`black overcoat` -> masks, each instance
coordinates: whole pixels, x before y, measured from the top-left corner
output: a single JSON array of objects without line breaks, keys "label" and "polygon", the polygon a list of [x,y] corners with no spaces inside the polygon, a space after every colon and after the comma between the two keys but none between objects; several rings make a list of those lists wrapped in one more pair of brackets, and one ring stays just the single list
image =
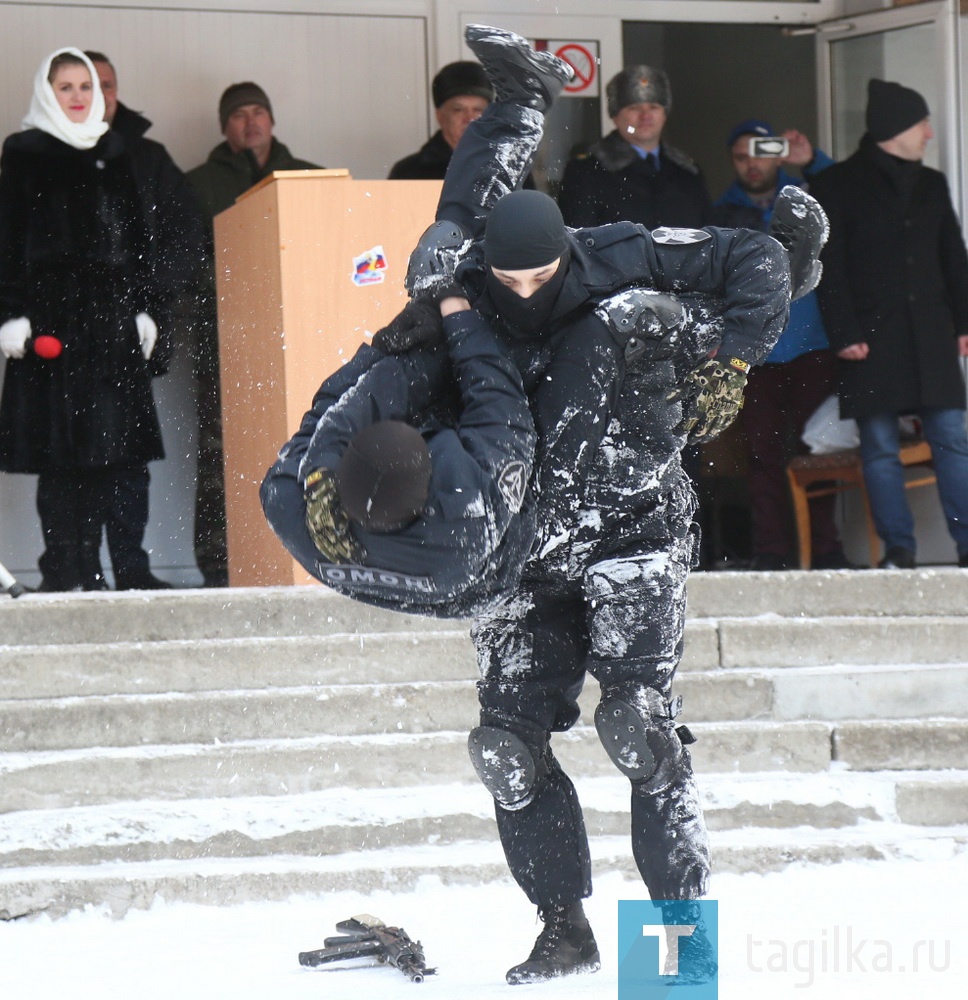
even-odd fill
[{"label": "black overcoat", "polygon": [[968,334],[968,257],[944,175],[928,167],[892,158],[866,137],[855,155],[830,167],[811,182],[811,192],[823,205],[831,222],[830,238],[822,256],[824,273],[817,291],[832,349],[836,351],[856,343],[867,343],[871,349],[866,361],[840,361],[842,416],[855,417],[908,412],[921,408],[965,408],[965,389],[958,361],[957,336]]},{"label": "black overcoat", "polygon": [[661,145],[660,168],[657,174],[650,175],[643,160],[617,132],[613,132],[590,148],[587,156],[572,159],[566,165],[558,201],[566,225],[577,228],[588,228],[621,221],[630,221],[652,229],[662,226],[697,228],[709,223],[710,201],[703,177],[697,165],[685,154],[666,144]]},{"label": "black overcoat", "polygon": [[[44,361],[29,350],[23,360],[7,360],[0,411],[0,470],[31,473],[143,463],[165,457],[151,386],[152,375],[164,370],[171,352],[170,303],[198,265],[197,233],[176,216],[181,205],[168,187],[167,152],[144,140],[128,149],[119,134],[109,130],[91,150],[78,150],[41,131],[31,129],[7,138],[0,161],[0,323],[20,315],[30,319],[33,335],[52,334],[65,345],[60,358]],[[158,327],[158,342],[151,362],[143,357],[134,320],[140,311],[151,315]]]}]

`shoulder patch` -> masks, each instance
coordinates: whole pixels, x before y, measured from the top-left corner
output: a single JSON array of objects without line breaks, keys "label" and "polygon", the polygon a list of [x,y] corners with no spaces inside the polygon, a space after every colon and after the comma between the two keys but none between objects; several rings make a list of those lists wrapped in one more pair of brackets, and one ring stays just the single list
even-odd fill
[{"label": "shoulder patch", "polygon": [[499,475],[497,482],[498,488],[502,496],[512,513],[518,513],[522,506],[524,499],[527,482],[526,468],[524,462],[517,461],[507,464]]},{"label": "shoulder patch", "polygon": [[698,229],[683,228],[660,227],[652,231],[651,235],[654,242],[666,245],[685,245],[696,244],[712,239],[711,234],[706,231]]}]

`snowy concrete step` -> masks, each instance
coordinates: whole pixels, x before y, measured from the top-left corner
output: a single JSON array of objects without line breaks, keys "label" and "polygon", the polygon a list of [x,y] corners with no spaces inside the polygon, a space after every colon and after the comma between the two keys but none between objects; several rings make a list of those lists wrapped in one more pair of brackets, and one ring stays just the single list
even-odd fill
[{"label": "snowy concrete step", "polygon": [[[0,751],[17,752],[169,744],[184,744],[313,737],[323,734],[331,737],[469,730],[475,723],[479,712],[474,681],[441,679],[423,683],[345,684],[225,691],[131,695],[116,695],[0,701],[0,716],[4,721]],[[769,717],[774,696],[770,678],[743,672],[683,675],[676,688],[688,704],[690,721],[735,721]],[[595,684],[581,696],[587,717],[592,718],[599,695]]]},{"label": "snowy concrete step", "polygon": [[688,615],[693,618],[721,618],[772,615],[791,618],[931,616],[965,616],[968,611],[968,573],[952,567],[902,571],[893,570],[778,572],[700,572],[691,574],[688,585]]},{"label": "snowy concrete step", "polygon": [[[420,683],[330,684],[144,694],[115,694],[0,701],[3,730],[0,734],[0,753],[166,744],[225,743],[248,740],[413,733],[470,729],[478,713],[474,681],[445,679],[454,661],[433,644],[426,659],[440,659],[440,679]],[[927,718],[942,715],[968,718],[968,665],[904,667],[827,667],[796,670],[684,672],[676,681],[676,693],[683,695],[687,722],[762,720]],[[585,718],[592,719],[599,695],[594,682],[581,695]],[[351,676],[366,677],[371,671],[355,669]],[[389,658],[383,673],[396,669]]]},{"label": "snowy concrete step", "polygon": [[[466,623],[451,623],[390,614],[386,620],[371,623],[374,631],[352,631],[351,623],[340,620],[335,631],[311,635],[256,635],[243,637],[158,639],[143,642],[135,632],[131,641],[13,644],[4,633],[0,653],[0,699],[22,699],[97,694],[121,694],[293,686],[305,684],[476,678],[476,659]],[[807,667],[962,663],[968,649],[968,617],[919,616],[908,617],[796,619],[775,617],[687,621],[682,672],[720,669],[786,669]],[[325,607],[356,608],[351,602],[323,602]]]},{"label": "snowy concrete step", "polygon": [[0,640],[9,645],[39,645],[130,641],[153,642],[184,639],[212,639],[440,631],[468,632],[467,623],[390,612],[344,598],[322,586],[293,587],[179,590],[173,591],[30,595],[15,601],[0,599]]},{"label": "snowy concrete step", "polygon": [[[447,628],[445,622],[443,628],[406,631],[327,635],[40,645],[0,645],[0,699],[32,699],[105,694],[137,694],[265,688],[320,684],[477,679],[476,658],[466,625],[459,629]],[[715,623],[706,622],[687,625],[687,646],[681,668],[685,672],[719,667],[718,637]]]},{"label": "snowy concrete step", "polygon": [[[0,869],[209,858],[268,857],[278,855],[320,856],[496,838],[492,800],[479,783],[438,786],[425,795],[404,795],[385,789],[334,789],[324,793],[240,799],[131,802],[71,809],[38,810],[0,816]],[[702,775],[705,817],[710,830],[815,828],[844,829],[884,822],[935,827],[968,825],[968,772],[795,775]],[[624,777],[579,778],[578,788],[590,837],[623,836],[629,828],[629,786]]]},{"label": "snowy concrete step", "polygon": [[[478,884],[508,880],[506,865],[497,840],[488,840],[313,857],[287,856],[224,859],[220,858],[105,863],[101,865],[22,868],[0,871],[0,920],[42,913],[54,918],[89,905],[106,906],[118,917],[133,908],[147,908],[158,900],[224,905],[251,901],[282,901],[297,896],[348,891],[367,893],[380,889],[412,892],[421,879],[431,876],[446,884]],[[831,863],[859,859],[950,857],[968,850],[968,827],[914,828],[901,824],[878,824],[850,829],[800,831],[794,840],[786,830],[735,830],[711,834],[713,867],[716,872],[764,872],[781,869],[793,862]],[[616,871],[633,878],[637,876],[626,836],[603,836],[590,840],[594,875]]]},{"label": "snowy concrete step", "polygon": [[[340,788],[395,788],[404,796],[417,787],[467,781],[473,775],[466,751],[466,728],[456,732],[370,736],[241,741],[227,744],[154,745],[141,747],[10,753],[0,756],[0,812],[64,807],[143,799],[167,800],[289,794]],[[697,724],[692,727],[699,740],[692,751],[698,769],[709,772],[784,770],[807,773],[827,770],[831,763],[831,726],[820,722]],[[554,739],[555,751],[571,775],[612,776],[615,769],[602,748],[593,728],[580,726]]]},{"label": "snowy concrete step", "polygon": [[[0,760],[0,812],[67,807],[143,799],[166,800],[284,795],[340,788],[394,788],[406,796],[415,787],[467,781],[471,771],[466,752],[466,733],[462,731],[421,734],[241,741],[227,744],[190,744],[5,754]],[[855,771],[958,769],[964,767],[968,720],[909,721],[696,723],[692,727],[700,741],[691,749],[698,773],[769,771],[824,772],[834,766]],[[555,739],[555,750],[570,774],[578,776],[609,776],[615,773],[592,728],[581,726]]]},{"label": "snowy concrete step", "polygon": [[832,731],[833,756],[837,761],[855,771],[875,771],[885,769],[957,769],[965,766],[968,743],[968,719],[928,719],[924,720],[868,721],[844,721],[836,724]]},{"label": "snowy concrete step", "polygon": [[462,631],[446,630],[297,637],[173,640],[145,643],[103,643],[37,646],[0,646],[0,699],[34,699],[97,695],[112,695],[278,688],[314,685],[472,679],[477,673],[474,651],[465,627]]},{"label": "snowy concrete step", "polygon": [[774,617],[738,620],[725,618],[717,623],[722,666],[747,667],[819,666],[845,664],[912,664],[962,662],[968,647],[968,616],[921,616],[810,618],[797,619]]},{"label": "snowy concrete step", "polygon": [[[0,644],[11,646],[132,641],[152,642],[173,639],[202,639],[370,633],[451,629],[466,633],[466,623],[438,621],[384,611],[344,599],[322,587],[292,587],[64,595],[33,595],[14,601],[0,597]],[[746,573],[694,573],[688,584],[689,619],[753,618],[766,615],[784,618],[895,617],[962,617],[968,616],[968,573],[952,568],[905,571]]]}]

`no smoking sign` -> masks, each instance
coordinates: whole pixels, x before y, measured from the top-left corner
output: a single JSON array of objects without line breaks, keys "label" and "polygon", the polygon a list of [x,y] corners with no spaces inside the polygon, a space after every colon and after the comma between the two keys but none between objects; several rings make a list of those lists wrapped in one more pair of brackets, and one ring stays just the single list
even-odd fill
[{"label": "no smoking sign", "polygon": [[599,45],[597,41],[553,40],[536,40],[535,47],[539,50],[549,51],[570,64],[576,73],[571,83],[564,88],[563,96],[584,97],[596,97],[600,95],[599,72]]}]

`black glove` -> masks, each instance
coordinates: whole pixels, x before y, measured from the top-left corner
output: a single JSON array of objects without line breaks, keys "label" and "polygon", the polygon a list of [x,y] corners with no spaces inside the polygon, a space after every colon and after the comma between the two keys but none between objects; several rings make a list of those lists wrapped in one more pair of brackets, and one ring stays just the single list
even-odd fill
[{"label": "black glove", "polygon": [[417,346],[433,346],[443,340],[443,328],[442,317],[438,307],[431,302],[422,300],[411,302],[386,326],[374,334],[371,342],[373,347],[385,354],[402,354]]},{"label": "black glove", "polygon": [[358,563],[362,560],[364,552],[352,535],[348,516],[342,507],[337,493],[334,475],[330,469],[318,469],[308,474],[304,486],[307,529],[317,549],[329,562],[336,564]]},{"label": "black glove", "polygon": [[750,365],[741,359],[725,357],[721,358],[716,357],[708,360],[687,375],[682,385],[667,396],[668,401],[683,400],[683,417],[679,430],[687,435],[688,444],[700,444],[713,440],[735,420],[743,405],[743,394]]},{"label": "black glove", "polygon": [[453,296],[465,297],[466,293],[454,277],[456,267],[470,244],[459,225],[445,220],[441,220],[431,225],[422,235],[410,256],[404,285],[414,301],[432,302],[436,306],[445,298]]}]

